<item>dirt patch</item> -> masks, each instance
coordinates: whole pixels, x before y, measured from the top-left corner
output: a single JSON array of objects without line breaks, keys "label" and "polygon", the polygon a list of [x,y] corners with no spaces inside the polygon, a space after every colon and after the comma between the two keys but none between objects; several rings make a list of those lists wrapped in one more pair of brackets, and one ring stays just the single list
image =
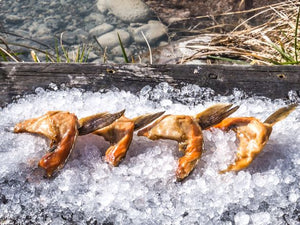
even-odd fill
[{"label": "dirt patch", "polygon": [[190,17],[193,17],[209,15],[215,15],[227,12],[237,11],[254,8],[276,3],[283,2],[279,0],[260,0],[262,1],[254,0],[209,0],[205,1],[193,0],[144,0],[157,14],[163,21],[168,24],[181,19],[186,19]]},{"label": "dirt patch", "polygon": [[[279,0],[260,0],[262,1],[254,0],[212,0],[202,1],[196,0],[144,0],[155,12],[162,22],[168,25],[172,40],[188,36],[192,36],[200,33],[213,32],[223,33],[229,31],[242,22],[253,15],[253,13],[245,13],[223,16],[219,15],[226,13],[247,10],[272,4],[282,2]],[[256,17],[255,20],[251,20],[250,23],[255,24],[263,22],[264,16]],[[202,31],[207,28],[213,28],[209,31]]]}]

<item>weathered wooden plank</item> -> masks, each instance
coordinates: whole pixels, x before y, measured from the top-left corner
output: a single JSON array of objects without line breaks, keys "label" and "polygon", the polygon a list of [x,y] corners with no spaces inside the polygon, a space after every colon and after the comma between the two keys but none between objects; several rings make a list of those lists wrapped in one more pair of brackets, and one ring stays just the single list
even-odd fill
[{"label": "weathered wooden plank", "polygon": [[0,103],[1,107],[12,101],[15,96],[21,95],[34,92],[37,87],[48,88],[51,82],[59,86],[63,84],[67,87],[76,87],[91,91],[98,91],[99,89],[115,87],[128,91],[137,92],[146,85],[154,86],[162,82],[166,82],[175,87],[180,87],[186,84],[194,84],[204,87],[208,87],[214,90],[216,94],[227,95],[231,94],[233,89],[237,88],[244,91],[250,95],[264,96],[272,99],[281,98],[287,98],[288,92],[292,90],[300,96],[300,67],[292,66],[242,66],[220,65],[151,65],[125,64],[118,65],[102,64],[67,64],[63,63],[59,64],[49,63],[0,63],[0,91],[1,89]]}]

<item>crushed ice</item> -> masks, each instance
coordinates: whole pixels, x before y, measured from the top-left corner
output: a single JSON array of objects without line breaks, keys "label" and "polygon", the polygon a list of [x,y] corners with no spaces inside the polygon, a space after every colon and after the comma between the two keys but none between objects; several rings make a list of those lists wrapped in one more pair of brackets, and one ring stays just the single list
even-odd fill
[{"label": "crushed ice", "polygon": [[234,224],[238,225],[255,224],[300,224],[300,109],[296,109],[289,117],[275,125],[269,141],[263,152],[257,157],[248,169],[235,173],[218,174],[219,170],[223,169],[233,161],[236,147],[236,138],[233,132],[225,133],[219,130],[204,131],[205,148],[202,157],[193,173],[182,183],[175,182],[176,161],[179,156],[176,143],[171,141],[151,141],[135,135],[132,144],[124,161],[117,167],[113,168],[103,161],[103,156],[108,145],[103,138],[91,135],[80,137],[66,166],[52,179],[43,179],[43,172],[36,164],[47,149],[48,141],[41,137],[29,134],[15,134],[11,132],[13,125],[22,120],[39,116],[51,110],[63,110],[75,113],[79,118],[103,111],[115,112],[126,108],[126,116],[133,117],[144,113],[164,110],[168,113],[193,115],[218,102],[232,102],[241,107],[233,116],[254,116],[262,120],[286,103],[280,100],[272,101],[264,98],[247,97],[241,92],[237,91],[231,96],[223,96],[213,97],[213,91],[190,85],[178,90],[163,83],[154,88],[144,87],[138,96],[121,90],[92,93],[76,89],[62,90],[55,88],[51,91],[38,88],[35,94],[24,97],[0,110],[0,224],[23,224],[27,223],[42,224],[219,224]]}]

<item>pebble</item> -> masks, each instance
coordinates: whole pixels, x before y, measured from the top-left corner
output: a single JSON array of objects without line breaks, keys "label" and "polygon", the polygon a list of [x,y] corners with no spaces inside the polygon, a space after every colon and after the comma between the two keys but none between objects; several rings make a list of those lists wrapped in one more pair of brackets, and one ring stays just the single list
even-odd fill
[{"label": "pebble", "polygon": [[169,43],[166,41],[161,41],[159,44],[160,47],[167,46]]},{"label": "pebble", "polygon": [[133,30],[133,34],[135,42],[140,43],[145,43],[145,41],[142,35],[142,31],[146,37],[147,41],[151,44],[155,43],[167,34],[167,29],[165,25],[158,21],[150,20],[148,23],[148,24],[143,25]]},{"label": "pebble", "polygon": [[104,23],[95,27],[89,31],[89,34],[93,36],[99,36],[110,31],[114,29],[114,26],[110,24]]},{"label": "pebble", "polygon": [[64,21],[60,20],[61,19],[57,16],[50,16],[46,18],[45,17],[45,21],[44,19],[46,26],[50,29],[52,30],[50,31],[55,31],[59,29],[59,28],[64,26],[66,25]]},{"label": "pebble", "polygon": [[65,44],[74,45],[77,43],[81,43],[85,42],[86,38],[87,38],[88,34],[87,32],[81,29],[77,29],[73,31],[64,32],[63,35],[63,42],[65,42]]},{"label": "pebble", "polygon": [[94,21],[96,24],[100,24],[104,23],[105,19],[105,16],[102,14],[98,12],[96,13],[92,13],[85,17],[84,20],[85,23],[89,23]]},{"label": "pebble", "polygon": [[100,0],[97,5],[99,10],[102,11],[106,9],[108,9],[110,12],[123,21],[128,22],[142,22],[147,20],[151,17],[151,13],[152,14],[150,9],[143,1],[139,0],[116,0],[110,1],[112,0],[105,0],[107,1]]},{"label": "pebble", "polygon": [[47,35],[51,33],[51,29],[50,29],[45,25],[47,24],[41,24],[37,26],[37,28],[36,35],[39,36]]},{"label": "pebble", "polygon": [[[155,19],[153,12],[142,0],[128,0],[124,1],[118,0],[95,0],[91,1],[87,0],[76,1],[68,0],[53,0],[49,3],[43,2],[36,0],[31,0],[25,5],[20,1],[6,1],[1,8],[0,21],[4,21],[4,26],[5,30],[10,31],[19,35],[40,41],[53,47],[56,39],[63,33],[63,43],[66,48],[71,49],[76,45],[85,43],[93,45],[96,45],[94,38],[95,36],[103,47],[107,47],[107,54],[111,60],[117,57],[122,56],[122,52],[119,46],[119,41],[116,33],[119,32],[124,46],[128,55],[136,56],[149,51],[140,32],[143,31],[152,48],[156,48],[165,36],[167,29],[162,23]],[[22,38],[11,36],[6,37],[7,42],[15,42],[36,47],[54,54],[50,49],[46,49],[44,45],[39,46],[35,43],[30,41],[28,42]],[[26,61],[32,61],[29,51],[21,56],[21,60]]]},{"label": "pebble", "polygon": [[96,5],[98,9],[101,13],[106,13],[106,12],[108,9],[108,7],[106,3],[106,0],[98,0]]},{"label": "pebble", "polygon": [[119,64],[125,63],[125,59],[123,57],[119,56],[115,57],[114,57],[113,61],[117,63],[121,63]]},{"label": "pebble", "polygon": [[88,56],[88,59],[92,60],[96,60],[96,59],[100,58],[99,53],[98,55],[94,52],[90,52]]},{"label": "pebble", "polygon": [[55,38],[54,40],[53,35],[49,34],[50,35],[43,35],[39,40],[43,43],[52,47],[56,46],[55,45]]},{"label": "pebble", "polygon": [[5,21],[8,23],[14,24],[18,24],[23,22],[23,19],[21,17],[14,15],[9,15],[7,16]]},{"label": "pebble", "polygon": [[109,49],[118,45],[119,45],[119,41],[117,33],[118,35],[119,33],[122,42],[124,46],[127,46],[130,42],[131,37],[129,33],[126,31],[121,29],[117,29],[115,30],[110,32],[103,35],[98,38],[97,39],[99,43],[100,43],[102,47],[106,47]]},{"label": "pebble", "polygon": [[[118,46],[117,46],[112,49],[111,48],[111,53],[114,55],[119,56],[123,56],[123,53],[121,48],[119,44]],[[130,49],[126,48],[125,49],[126,54],[129,58],[130,55],[132,55],[132,51]]]}]

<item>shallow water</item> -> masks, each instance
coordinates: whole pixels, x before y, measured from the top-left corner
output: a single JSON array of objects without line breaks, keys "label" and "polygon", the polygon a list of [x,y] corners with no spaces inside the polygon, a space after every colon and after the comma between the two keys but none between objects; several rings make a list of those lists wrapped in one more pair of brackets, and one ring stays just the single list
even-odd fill
[{"label": "shallow water", "polygon": [[[80,45],[86,44],[85,56],[88,55],[88,62],[104,62],[104,54],[106,62],[125,63],[117,35],[119,33],[127,55],[130,60],[132,55],[138,62],[138,55],[143,59],[143,54],[148,51],[146,43],[141,35],[141,31],[143,31],[152,48],[166,44],[167,36],[167,28],[161,23],[148,6],[147,6],[140,0],[131,0],[124,2],[121,1],[91,0],[53,0],[50,2],[38,0],[18,0],[14,1],[6,0],[0,1],[0,33],[2,37],[16,53],[23,53],[17,55],[21,60],[28,61],[34,61],[30,55],[30,47],[46,51],[56,59],[57,51],[55,48],[58,46],[60,56],[64,62],[64,53],[61,48],[61,41],[64,47],[68,52],[70,60],[73,61]],[[42,62],[46,61],[45,54],[35,51]],[[130,2],[136,7],[131,7],[129,12],[127,7]],[[132,21],[126,19],[126,15],[131,16]],[[27,46],[26,48],[18,46],[19,44]],[[94,40],[97,39],[98,43]]]},{"label": "shallow water", "polygon": [[204,151],[202,157],[193,173],[182,183],[175,182],[175,169],[179,155],[176,142],[170,141],[152,141],[135,135],[131,146],[125,159],[119,166],[113,168],[104,162],[103,157],[108,144],[104,139],[93,135],[79,137],[72,154],[64,168],[52,179],[43,178],[44,172],[37,167],[37,163],[48,147],[48,141],[38,136],[29,134],[15,134],[11,132],[12,126],[22,120],[39,116],[51,110],[65,110],[76,114],[79,118],[103,111],[115,112],[126,108],[125,116],[132,117],[145,113],[164,110],[168,113],[193,115],[218,102],[232,102],[241,107],[232,116],[253,116],[263,120],[286,103],[281,100],[272,101],[264,98],[245,97],[242,92],[236,91],[234,95],[213,97],[212,91],[191,85],[185,87],[180,90],[174,89],[164,83],[155,88],[146,87],[137,95],[117,90],[106,92],[86,92],[78,89],[60,90],[45,90],[38,88],[36,94],[24,97],[0,110],[0,191],[0,222],[6,224],[31,222],[39,224],[172,224],[298,224],[300,217],[300,153],[299,149],[300,139],[300,131],[299,127],[300,113],[299,107],[287,118],[275,125],[269,141],[264,150],[254,161],[249,168],[237,173],[218,174],[219,169],[224,169],[233,159],[237,146],[234,132],[225,133],[219,130],[204,131]]}]

